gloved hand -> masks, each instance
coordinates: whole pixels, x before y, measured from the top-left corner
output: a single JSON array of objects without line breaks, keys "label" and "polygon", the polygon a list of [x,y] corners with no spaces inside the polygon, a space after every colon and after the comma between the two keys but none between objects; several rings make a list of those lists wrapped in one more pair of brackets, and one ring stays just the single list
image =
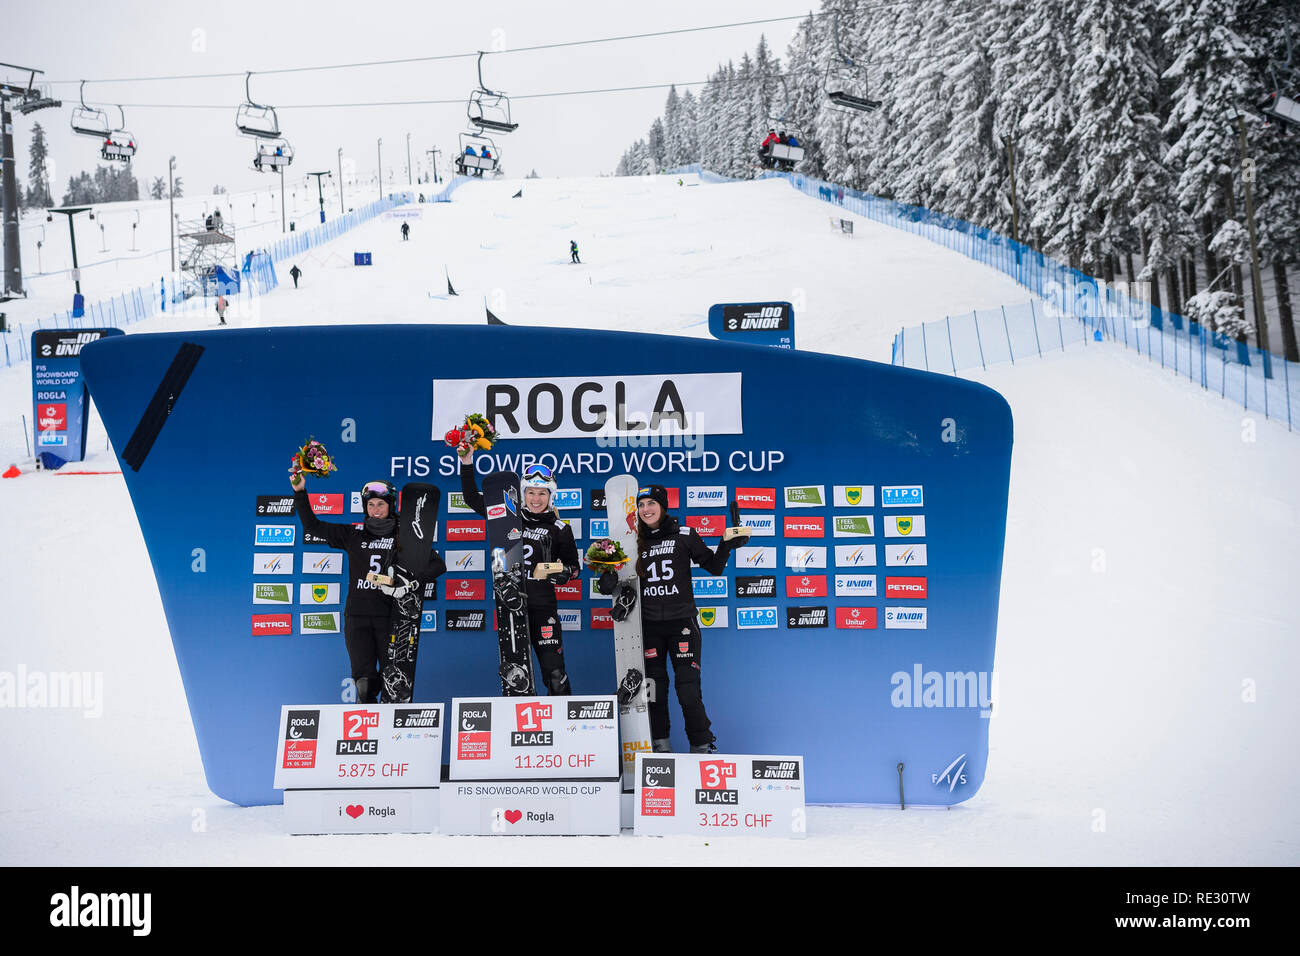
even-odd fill
[{"label": "gloved hand", "polygon": [[617,572],[610,570],[606,570],[600,574],[597,583],[597,591],[604,595],[610,595],[614,594],[617,587],[618,577]]}]

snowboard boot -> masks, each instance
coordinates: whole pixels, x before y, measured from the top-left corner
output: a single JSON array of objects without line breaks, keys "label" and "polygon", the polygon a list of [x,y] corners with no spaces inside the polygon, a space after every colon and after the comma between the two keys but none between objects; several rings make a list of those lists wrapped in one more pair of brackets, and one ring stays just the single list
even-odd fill
[{"label": "snowboard boot", "polygon": [[689,751],[694,754],[713,754],[718,752],[714,740],[700,744],[692,744]]},{"label": "snowboard boot", "polygon": [[379,675],[355,679],[355,683],[357,698],[357,703],[366,704],[372,704],[377,702],[379,693],[382,685]]},{"label": "snowboard boot", "polygon": [[652,740],[652,752],[669,753],[673,752],[671,743],[669,738],[656,738]]},{"label": "snowboard boot", "polygon": [[513,614],[523,611],[525,606],[525,593],[513,576],[508,573],[502,573],[494,576],[494,585],[495,595],[497,599],[505,609]]}]

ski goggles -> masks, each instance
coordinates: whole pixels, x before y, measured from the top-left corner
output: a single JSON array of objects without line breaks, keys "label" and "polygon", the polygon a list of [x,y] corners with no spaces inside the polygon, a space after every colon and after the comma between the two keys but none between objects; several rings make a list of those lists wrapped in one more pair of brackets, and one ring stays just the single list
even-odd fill
[{"label": "ski goggles", "polygon": [[525,469],[522,477],[526,480],[536,478],[540,478],[544,480],[553,480],[553,472],[549,467],[541,464],[532,464]]},{"label": "ski goggles", "polygon": [[388,483],[380,481],[369,482],[363,486],[362,491],[363,495],[369,494],[383,497],[388,495],[393,492]]}]

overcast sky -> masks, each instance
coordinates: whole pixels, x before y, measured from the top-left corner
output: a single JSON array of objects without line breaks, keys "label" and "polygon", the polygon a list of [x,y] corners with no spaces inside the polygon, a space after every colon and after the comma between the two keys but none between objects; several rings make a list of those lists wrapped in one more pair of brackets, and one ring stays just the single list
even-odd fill
[{"label": "overcast sky", "polygon": [[[134,78],[258,71],[513,48],[807,14],[796,0],[752,0],[705,3],[671,0],[630,4],[582,1],[563,3],[338,2],[145,3],[140,0],[103,4],[42,0],[6,5],[0,59],[44,70],[46,81],[121,80],[86,84],[88,104],[125,103],[126,126],[138,140],[134,170],[143,191],[154,176],[166,176],[168,156],[174,155],[188,194],[210,193],[215,183],[234,191],[270,184],[251,168],[255,142],[234,131],[235,108],[244,99],[244,77],[142,81]],[[474,57],[437,62],[253,76],[253,101],[276,106],[282,130],[297,151],[291,171],[335,170],[340,146],[362,176],[372,176],[377,164],[376,140],[382,137],[385,179],[405,185],[407,133],[418,171],[428,167],[424,149],[456,150],[458,133],[466,129],[465,98],[478,85]],[[703,80],[720,62],[754,49],[761,33],[783,57],[797,20],[671,36],[485,57],[485,85],[516,95]],[[621,154],[662,112],[667,89],[513,101],[516,133],[494,136],[506,174],[556,176],[612,173]],[[100,163],[96,142],[69,132],[70,106],[77,103],[78,83],[54,82],[53,91],[65,106],[14,119],[18,173],[26,185],[31,127],[38,120],[46,130],[54,163],[52,190],[59,201],[70,176]],[[453,100],[447,105],[305,108],[310,104],[369,103],[396,100]]]}]

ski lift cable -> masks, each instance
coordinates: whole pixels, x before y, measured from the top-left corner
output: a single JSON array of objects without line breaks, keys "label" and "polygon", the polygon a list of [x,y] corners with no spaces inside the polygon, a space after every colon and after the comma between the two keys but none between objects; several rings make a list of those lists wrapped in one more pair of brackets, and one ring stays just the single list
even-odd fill
[{"label": "ski lift cable", "polygon": [[[528,46],[496,51],[477,51],[453,54],[284,68],[254,71],[263,75],[411,64],[478,57],[484,52],[490,55],[501,55],[668,36],[806,19],[826,15],[812,12],[806,14],[735,22],[706,26]],[[137,77],[103,78],[80,82],[114,83],[204,79],[225,79],[246,75],[248,71],[235,72]],[[907,5],[908,0],[880,3],[881,7]],[[49,83],[67,84],[79,82],[75,80],[53,80]]]}]

